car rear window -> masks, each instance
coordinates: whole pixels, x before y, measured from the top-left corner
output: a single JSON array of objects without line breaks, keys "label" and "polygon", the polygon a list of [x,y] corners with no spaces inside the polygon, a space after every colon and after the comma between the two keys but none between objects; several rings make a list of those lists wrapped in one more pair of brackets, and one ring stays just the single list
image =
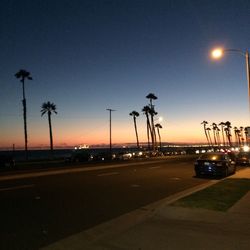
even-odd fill
[{"label": "car rear window", "polygon": [[226,155],[220,154],[204,154],[200,156],[199,160],[203,160],[216,161],[224,160],[226,159]]}]

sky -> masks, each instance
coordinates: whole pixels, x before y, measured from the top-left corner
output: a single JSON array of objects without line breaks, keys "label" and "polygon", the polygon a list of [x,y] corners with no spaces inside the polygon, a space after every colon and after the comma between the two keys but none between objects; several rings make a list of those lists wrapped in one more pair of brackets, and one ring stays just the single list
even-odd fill
[{"label": "sky", "polygon": [[58,115],[52,115],[54,144],[61,147],[82,144],[109,144],[109,118],[108,107],[115,110],[112,114],[112,143],[132,143],[136,141],[133,120],[129,113],[135,109],[141,114],[137,119],[139,140],[147,142],[146,119],[141,110],[148,102],[146,95],[153,92],[158,98],[154,103],[158,115],[155,119],[163,117],[161,133],[162,141],[175,143],[186,142],[195,143],[206,142],[201,123],[205,119],[209,124],[230,121],[233,126],[249,126],[250,122],[247,88],[246,67],[244,56],[236,53],[228,53],[220,60],[215,61],[210,58],[211,49],[218,46],[230,49],[241,49],[244,53],[250,44],[250,1],[244,0],[202,0],[59,0],[2,0],[0,12],[0,101],[0,147],[24,147],[24,136],[22,106],[22,87],[20,81],[14,76],[17,71],[24,69],[30,72],[34,80],[25,82],[26,99],[27,103],[28,147],[40,147],[49,146],[49,136],[48,121],[46,116],[41,117],[41,104],[48,101],[56,104]]}]

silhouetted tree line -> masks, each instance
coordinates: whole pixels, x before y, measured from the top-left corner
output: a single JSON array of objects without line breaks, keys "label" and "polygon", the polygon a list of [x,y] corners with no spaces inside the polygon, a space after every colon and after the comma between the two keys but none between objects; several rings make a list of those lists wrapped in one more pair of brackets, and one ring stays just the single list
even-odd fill
[{"label": "silhouetted tree line", "polygon": [[[159,99],[153,93],[149,93],[145,98],[149,99],[149,104],[143,107],[142,110],[143,113],[146,117],[146,127],[147,133],[148,149],[150,149],[154,151],[158,149],[158,147],[159,147],[161,151],[161,142],[160,129],[162,128],[161,124],[157,123],[157,124],[154,123],[155,121],[154,117],[158,114],[155,109],[155,104],[154,106],[153,101]],[[132,111],[129,115],[133,117],[135,131],[137,144],[137,147],[140,148],[136,120],[138,116],[139,118],[139,112],[136,111]],[[157,144],[156,128],[158,134],[159,144]]]},{"label": "silhouetted tree line", "polygon": [[234,145],[240,147],[247,143],[248,133],[248,129],[241,126],[240,128],[234,127],[232,130],[232,127],[231,122],[227,121],[225,122],[221,122],[217,125],[216,123],[213,123],[209,126],[207,121],[204,120],[202,123],[205,135],[208,145],[212,147],[215,146],[233,146],[232,131],[233,130],[235,138]]}]

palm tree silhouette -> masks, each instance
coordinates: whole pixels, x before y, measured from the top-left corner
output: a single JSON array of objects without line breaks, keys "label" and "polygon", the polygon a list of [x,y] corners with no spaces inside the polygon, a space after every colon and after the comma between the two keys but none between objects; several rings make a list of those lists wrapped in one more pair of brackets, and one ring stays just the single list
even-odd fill
[{"label": "palm tree silhouette", "polygon": [[210,133],[211,129],[212,128],[207,127],[209,128],[206,128],[207,133],[210,143],[210,144],[213,148],[213,144]]},{"label": "palm tree silhouette", "polygon": [[29,72],[25,70],[21,69],[15,75],[16,78],[19,79],[22,84],[23,99],[22,102],[23,106],[23,110],[24,128],[25,146],[25,155],[26,161],[28,158],[28,143],[27,126],[27,109],[26,105],[25,88],[25,79],[32,80],[32,77],[30,76],[30,72]]},{"label": "palm tree silhouette", "polygon": [[217,144],[216,134],[217,130],[217,124],[216,123],[212,123],[212,125],[211,125],[213,130],[214,140],[216,146]]},{"label": "palm tree silhouette", "polygon": [[208,135],[206,126],[208,123],[208,122],[204,120],[201,124],[203,124],[204,131],[209,147],[210,145],[210,143]]},{"label": "palm tree silhouette", "polygon": [[159,99],[152,93],[150,93],[145,97],[150,100],[150,106],[149,104],[150,110],[151,122],[152,138],[152,149],[155,150],[156,135],[155,131],[154,120],[154,115],[158,114],[156,113],[154,108],[153,101],[154,100]]},{"label": "palm tree silhouette", "polygon": [[235,141],[235,145],[238,145],[239,148],[240,145],[240,139],[239,134],[240,130],[236,127],[234,127]]},{"label": "palm tree silhouette", "polygon": [[228,141],[229,146],[231,147],[232,146],[231,139],[231,135],[232,137],[231,132],[231,122],[227,121],[226,123],[225,121],[225,129],[224,130],[226,134]]},{"label": "palm tree silhouette", "polygon": [[158,123],[154,126],[158,129],[157,130],[159,139],[160,147],[160,152],[162,147],[161,142],[161,138],[159,129],[162,129],[162,125]]},{"label": "palm tree silhouette", "polygon": [[51,118],[52,112],[56,114],[57,114],[56,107],[56,105],[55,104],[48,101],[49,102],[44,102],[41,107],[42,108],[41,111],[41,116],[43,116],[46,112],[48,115],[49,130],[50,138],[50,144],[51,154],[53,154],[53,140],[52,129]]},{"label": "palm tree silhouette", "polygon": [[225,146],[225,142],[224,129],[225,123],[223,122],[221,122],[217,125],[221,126],[221,130],[223,143],[223,146]]},{"label": "palm tree silhouette", "polygon": [[136,135],[137,145],[138,150],[140,148],[139,144],[138,133],[137,128],[136,117],[139,117],[139,113],[136,111],[132,111],[129,115],[133,117],[135,131]]},{"label": "palm tree silhouette", "polygon": [[244,143],[244,136],[243,135],[244,127],[241,126],[240,129],[240,136],[241,144],[243,147]]},{"label": "palm tree silhouette", "polygon": [[220,131],[221,131],[217,125],[216,128],[216,133],[218,145],[219,147],[221,144],[220,135]]},{"label": "palm tree silhouette", "polygon": [[152,139],[153,137],[150,121],[149,119],[150,107],[148,106],[144,106],[142,110],[146,116],[147,130],[148,145],[148,149],[150,149],[150,134]]}]

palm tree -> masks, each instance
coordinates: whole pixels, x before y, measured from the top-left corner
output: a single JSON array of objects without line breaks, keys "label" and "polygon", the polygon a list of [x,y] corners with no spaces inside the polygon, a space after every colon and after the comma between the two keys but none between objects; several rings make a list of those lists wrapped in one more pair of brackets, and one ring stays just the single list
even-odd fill
[{"label": "palm tree", "polygon": [[211,124],[213,131],[214,139],[215,145],[217,145],[216,134],[217,128],[217,124],[216,123],[212,123],[212,126]]},{"label": "palm tree", "polygon": [[136,121],[136,117],[139,117],[139,113],[136,111],[132,111],[129,115],[133,117],[135,131],[136,135],[137,145],[138,150],[140,148],[139,143],[138,134]]},{"label": "palm tree", "polygon": [[210,143],[208,135],[206,126],[208,123],[208,122],[204,120],[201,124],[203,124],[204,131],[209,147],[210,145]]},{"label": "palm tree", "polygon": [[209,140],[211,146],[213,146],[213,144],[210,133],[211,129],[209,127],[207,128],[206,129]]},{"label": "palm tree", "polygon": [[223,146],[225,146],[225,142],[224,129],[225,124],[226,123],[222,122],[217,125],[221,126],[221,130],[223,142]]},{"label": "palm tree", "polygon": [[243,147],[244,143],[244,136],[243,135],[244,127],[241,126],[240,129],[240,134],[241,144]]},{"label": "palm tree", "polygon": [[216,129],[216,133],[218,145],[219,147],[221,143],[220,136],[220,132],[219,134],[220,130],[217,125],[216,128],[217,127]]},{"label": "palm tree", "polygon": [[159,129],[162,129],[162,125],[158,123],[154,126],[158,129],[157,130],[159,139],[160,147],[160,152],[162,147],[161,142],[161,138]]},{"label": "palm tree", "polygon": [[158,114],[156,113],[154,108],[153,101],[154,100],[159,99],[152,93],[150,93],[145,97],[150,100],[150,106],[149,104],[150,110],[151,122],[152,138],[152,147],[154,151],[155,149],[156,135],[155,131],[154,120],[154,115]]},{"label": "palm tree", "polygon": [[21,69],[15,75],[16,78],[19,79],[22,84],[23,99],[22,102],[23,106],[23,110],[24,128],[25,146],[25,153],[26,161],[28,158],[28,147],[27,124],[27,109],[26,105],[25,88],[25,79],[32,80],[32,77],[30,76],[30,72],[29,72],[25,70]]},{"label": "palm tree", "polygon": [[151,134],[151,138],[153,138],[152,133],[152,131],[149,118],[150,108],[149,106],[144,106],[142,110],[146,116],[147,130],[148,146],[148,150],[150,147],[150,140],[149,138]]},{"label": "palm tree", "polygon": [[240,145],[240,130],[236,127],[234,127],[235,141],[235,145],[238,145],[239,148]]},{"label": "palm tree", "polygon": [[51,117],[52,113],[53,113],[57,114],[56,107],[56,105],[55,104],[48,101],[49,102],[44,102],[41,107],[42,108],[41,111],[41,116],[43,116],[46,112],[48,115],[49,130],[50,138],[50,146],[51,152],[53,155],[53,139],[52,130]]},{"label": "palm tree", "polygon": [[225,121],[225,129],[224,130],[226,134],[228,141],[229,146],[231,147],[232,146],[231,139],[232,135],[231,134],[231,124],[228,120],[226,123]]}]

